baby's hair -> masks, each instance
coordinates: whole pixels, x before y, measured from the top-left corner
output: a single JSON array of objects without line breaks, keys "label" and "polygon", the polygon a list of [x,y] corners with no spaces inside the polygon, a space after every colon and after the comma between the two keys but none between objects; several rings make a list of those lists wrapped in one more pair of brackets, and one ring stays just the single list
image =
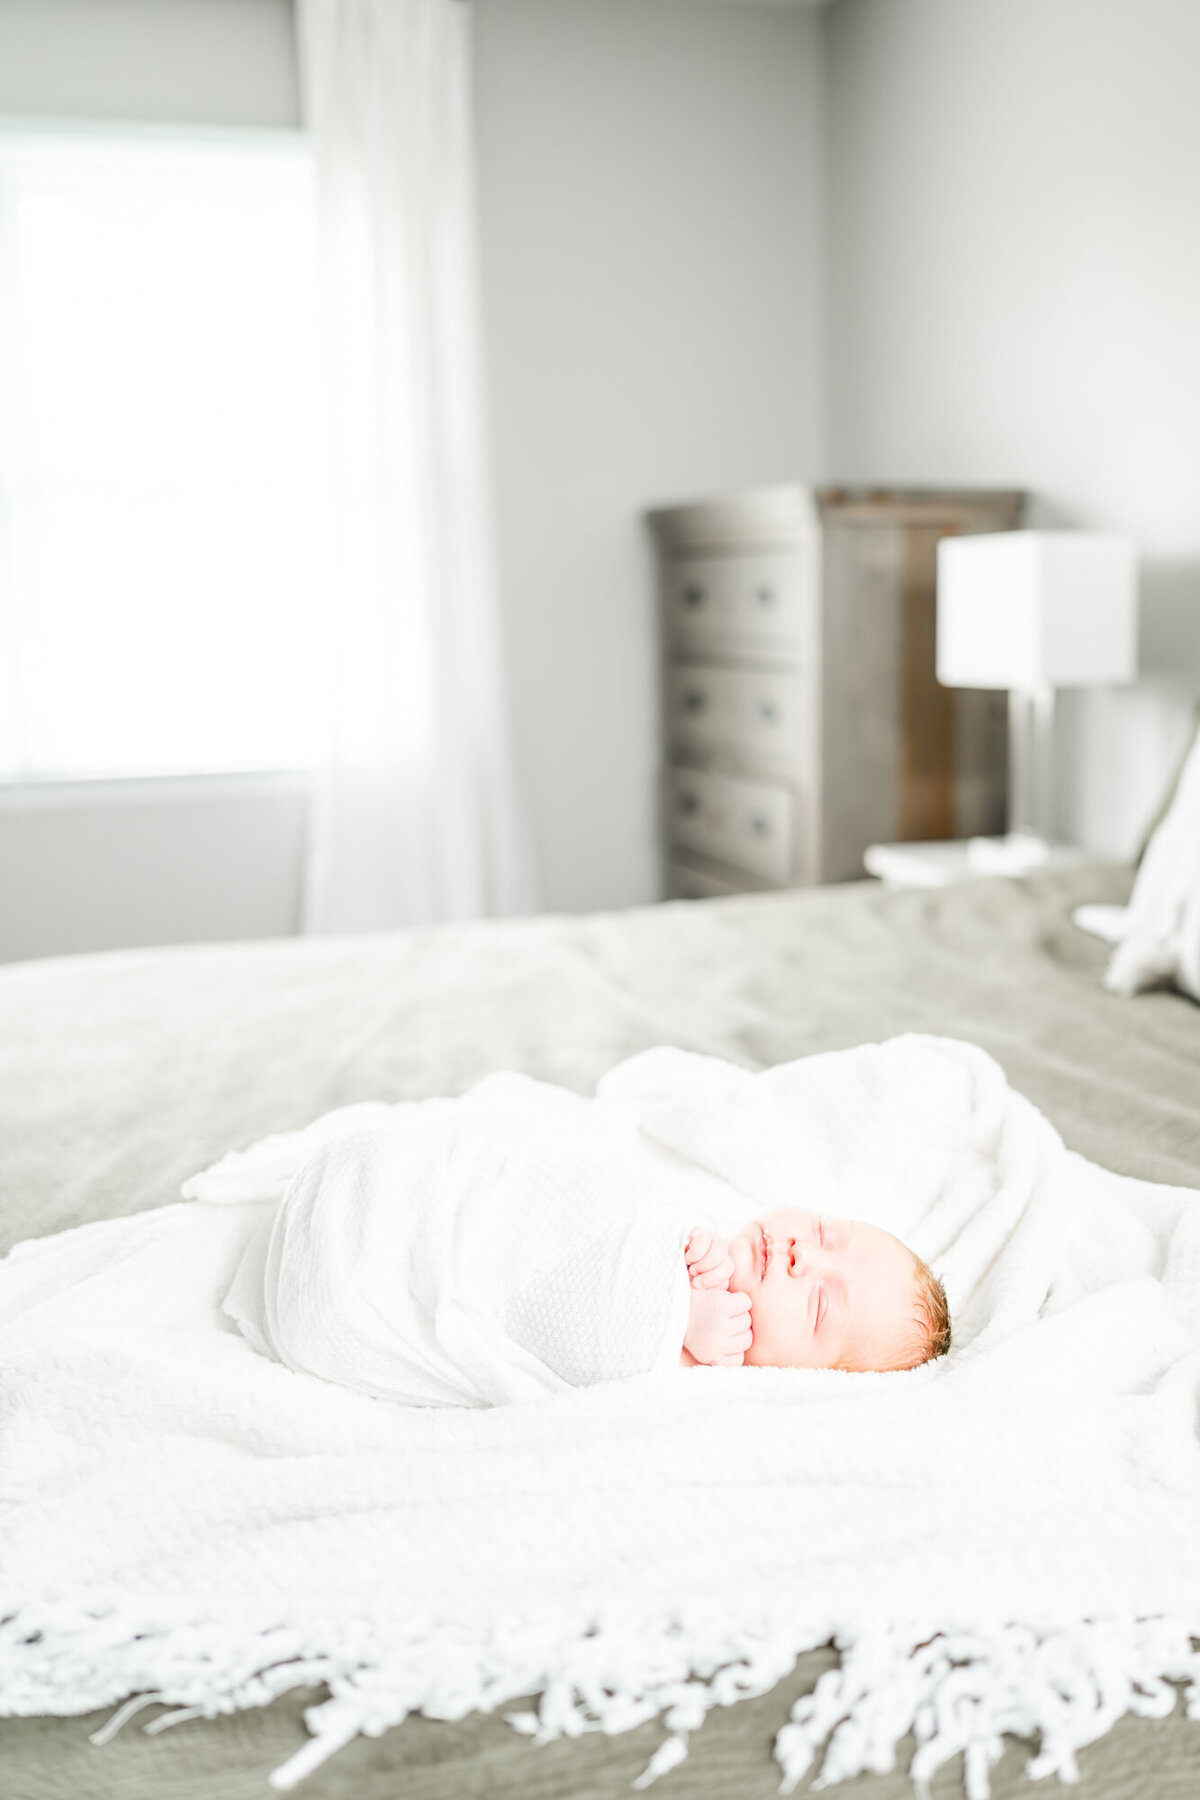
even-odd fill
[{"label": "baby's hair", "polygon": [[948,1303],[943,1284],[926,1263],[914,1254],[916,1299],[915,1320],[919,1335],[920,1352],[909,1366],[915,1367],[946,1354],[951,1347],[952,1331]]}]

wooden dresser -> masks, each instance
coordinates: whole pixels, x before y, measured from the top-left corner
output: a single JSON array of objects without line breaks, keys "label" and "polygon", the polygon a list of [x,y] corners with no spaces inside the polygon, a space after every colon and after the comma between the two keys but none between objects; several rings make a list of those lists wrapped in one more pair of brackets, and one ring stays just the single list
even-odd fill
[{"label": "wooden dresser", "polygon": [[956,837],[1004,830],[1006,798],[1006,695],[942,689],[935,679],[935,546],[946,534],[1011,529],[1018,523],[1023,497],[1018,492],[859,489],[788,484],[651,512],[661,575],[663,761],[662,840],[668,897],[694,897],[861,877],[863,850],[873,842]]}]

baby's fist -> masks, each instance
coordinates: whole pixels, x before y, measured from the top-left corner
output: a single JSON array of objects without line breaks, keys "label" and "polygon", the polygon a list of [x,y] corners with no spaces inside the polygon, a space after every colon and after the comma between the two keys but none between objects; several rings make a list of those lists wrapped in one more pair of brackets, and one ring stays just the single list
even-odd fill
[{"label": "baby's fist", "polygon": [[699,1363],[730,1367],[740,1366],[752,1343],[750,1300],[746,1295],[721,1289],[692,1287],[688,1322],[683,1347]]},{"label": "baby's fist", "polygon": [[728,1241],[715,1236],[706,1229],[698,1228],[692,1231],[685,1249],[685,1259],[691,1284],[695,1288],[725,1288],[735,1271]]}]

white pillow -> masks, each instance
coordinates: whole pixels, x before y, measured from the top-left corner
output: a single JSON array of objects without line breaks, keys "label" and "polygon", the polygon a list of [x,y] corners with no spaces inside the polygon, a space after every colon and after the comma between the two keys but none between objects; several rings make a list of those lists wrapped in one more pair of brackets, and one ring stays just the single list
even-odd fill
[{"label": "white pillow", "polygon": [[1147,846],[1124,917],[1121,935],[1105,976],[1105,985],[1113,992],[1129,996],[1153,986],[1171,983],[1200,1000],[1200,736],[1199,732],[1181,773],[1171,804]]}]

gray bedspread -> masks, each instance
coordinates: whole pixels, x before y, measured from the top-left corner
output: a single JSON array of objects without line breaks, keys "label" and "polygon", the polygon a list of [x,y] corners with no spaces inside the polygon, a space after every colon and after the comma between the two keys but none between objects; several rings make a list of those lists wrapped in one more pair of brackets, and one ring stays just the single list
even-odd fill
[{"label": "gray bedspread", "polygon": [[[1076,901],[1124,899],[1130,872],[1100,865],[1016,882],[981,882],[940,891],[884,890],[873,884],[644,909],[621,914],[486,923],[365,939],[192,947],[48,961],[0,968],[0,1250],[23,1238],[175,1200],[181,1180],[226,1150],[353,1100],[457,1093],[491,1068],[517,1068],[588,1092],[602,1071],[634,1051],[664,1041],[760,1066],[918,1029],[980,1043],[1085,1156],[1127,1174],[1200,1188],[1200,1006],[1166,992],[1119,1002],[1098,985],[1107,951],[1069,923]],[[133,1724],[101,1751],[86,1743],[100,1719],[0,1720],[0,1793],[8,1800],[262,1800],[268,1772],[304,1739],[303,1696],[291,1695],[265,1711],[182,1725],[149,1739]],[[496,1719],[475,1717],[455,1726],[414,1719],[375,1742],[355,1742],[300,1790],[310,1800],[466,1800],[616,1800],[662,1736],[659,1728],[535,1749]],[[658,1785],[662,1800],[766,1800],[779,1786],[770,1742],[795,1696],[812,1685],[833,1652],[814,1652],[770,1695],[716,1714],[694,1739],[689,1760]],[[1126,1720],[1081,1759],[1087,1800],[1190,1800],[1200,1789],[1200,1731],[1177,1712],[1164,1722]],[[912,1791],[901,1772],[846,1783],[845,1800],[898,1800]],[[1014,1745],[992,1786],[996,1797],[1034,1794]],[[935,1795],[959,1790],[948,1774],[934,1784]]]}]

